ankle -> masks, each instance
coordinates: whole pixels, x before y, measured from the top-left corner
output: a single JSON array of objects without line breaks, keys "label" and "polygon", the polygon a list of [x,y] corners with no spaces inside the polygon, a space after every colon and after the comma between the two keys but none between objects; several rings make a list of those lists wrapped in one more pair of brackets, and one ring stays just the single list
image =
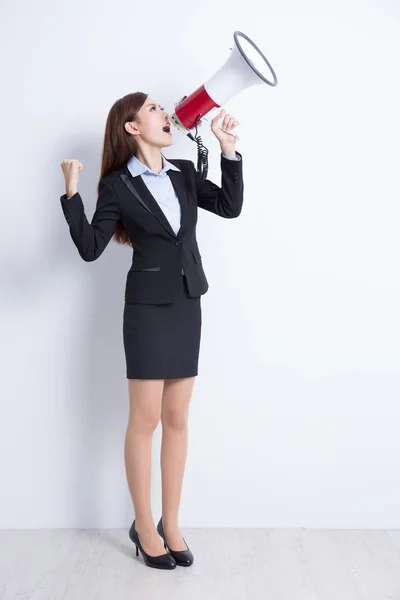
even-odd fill
[{"label": "ankle", "polygon": [[143,532],[150,532],[154,530],[155,528],[154,520],[150,517],[146,516],[142,517],[138,516],[140,517],[135,517],[135,527],[137,530],[141,530]]},{"label": "ankle", "polygon": [[178,519],[175,517],[166,517],[162,516],[162,523],[163,529],[167,531],[169,530],[173,530],[178,529]]}]

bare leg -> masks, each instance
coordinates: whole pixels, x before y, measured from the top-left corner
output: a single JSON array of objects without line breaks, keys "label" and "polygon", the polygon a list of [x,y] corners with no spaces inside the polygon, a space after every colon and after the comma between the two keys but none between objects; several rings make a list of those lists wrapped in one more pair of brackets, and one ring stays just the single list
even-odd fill
[{"label": "bare leg", "polygon": [[188,435],[188,419],[189,405],[194,384],[195,377],[165,380],[162,401],[162,410],[161,414],[162,426],[161,461],[162,483],[162,517],[164,533],[169,546],[173,550],[185,550],[187,547],[183,540],[178,527],[178,511],[180,502],[183,479],[187,453]]},{"label": "bare leg", "polygon": [[127,480],[135,512],[135,526],[144,549],[150,556],[156,556],[165,553],[163,542],[159,536],[152,516],[150,498],[151,470],[151,458],[153,433],[160,421],[162,397],[164,380],[154,380],[128,379],[129,401],[129,418],[125,440],[124,455]]}]

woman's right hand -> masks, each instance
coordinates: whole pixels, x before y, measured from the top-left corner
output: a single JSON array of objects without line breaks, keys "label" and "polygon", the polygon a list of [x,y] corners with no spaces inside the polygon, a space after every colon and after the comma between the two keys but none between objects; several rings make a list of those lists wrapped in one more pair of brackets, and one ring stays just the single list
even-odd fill
[{"label": "woman's right hand", "polygon": [[62,161],[61,166],[64,174],[65,180],[66,193],[69,198],[76,193],[79,180],[79,173],[83,168],[83,164],[79,160],[75,159],[66,159]]}]

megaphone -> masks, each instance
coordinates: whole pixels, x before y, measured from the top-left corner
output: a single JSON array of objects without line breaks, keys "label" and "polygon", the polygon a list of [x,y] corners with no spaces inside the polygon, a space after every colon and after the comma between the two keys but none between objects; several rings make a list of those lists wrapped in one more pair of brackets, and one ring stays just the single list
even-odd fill
[{"label": "megaphone", "polygon": [[[217,110],[230,99],[243,90],[252,86],[265,83],[271,86],[276,86],[278,82],[275,72],[263,53],[249,37],[240,31],[235,31],[233,35],[234,39],[234,45],[227,60],[215,74],[188,96],[184,96],[175,106],[175,112],[169,115],[171,121],[177,129],[198,143],[198,171],[202,171],[203,178],[207,173],[207,151],[202,144],[202,140],[197,134],[197,128],[204,122],[208,122],[204,115]],[[236,136],[235,128],[228,133]],[[195,138],[190,131],[196,129]]]}]

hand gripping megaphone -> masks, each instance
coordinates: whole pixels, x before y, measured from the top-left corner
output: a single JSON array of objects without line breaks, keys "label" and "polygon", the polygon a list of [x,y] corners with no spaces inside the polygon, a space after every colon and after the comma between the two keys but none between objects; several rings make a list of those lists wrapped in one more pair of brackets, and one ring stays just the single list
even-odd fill
[{"label": "hand gripping megaphone", "polygon": [[[227,60],[215,74],[188,96],[184,96],[175,106],[175,112],[169,115],[171,121],[176,128],[198,144],[198,158],[197,169],[202,179],[206,178],[208,169],[208,150],[203,146],[201,137],[197,135],[197,128],[204,122],[210,122],[205,116],[217,111],[223,104],[243,90],[252,86],[265,83],[271,86],[276,86],[278,82],[275,72],[265,56],[252,40],[246,35],[238,30],[233,33],[234,45]],[[237,136],[235,128],[227,133]],[[190,132],[195,129],[195,136]]]}]

